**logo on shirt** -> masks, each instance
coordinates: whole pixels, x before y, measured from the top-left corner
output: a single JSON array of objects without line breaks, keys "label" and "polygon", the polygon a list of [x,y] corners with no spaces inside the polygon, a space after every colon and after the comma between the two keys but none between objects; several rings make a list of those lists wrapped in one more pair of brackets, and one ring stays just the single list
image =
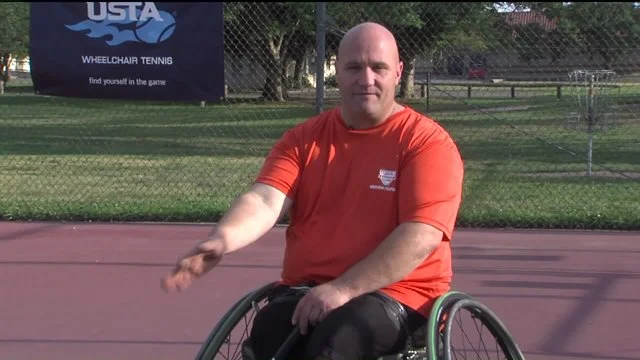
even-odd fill
[{"label": "logo on shirt", "polygon": [[390,186],[396,179],[397,175],[397,171],[393,170],[385,169],[380,169],[377,177],[383,185],[374,184],[370,185],[370,189],[390,191],[394,192],[397,188]]}]

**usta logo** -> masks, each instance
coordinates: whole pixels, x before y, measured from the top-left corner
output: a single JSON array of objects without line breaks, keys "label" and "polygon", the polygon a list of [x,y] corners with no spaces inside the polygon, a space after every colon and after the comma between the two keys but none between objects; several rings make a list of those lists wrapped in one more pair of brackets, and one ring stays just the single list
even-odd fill
[{"label": "usta logo", "polygon": [[[98,2],[98,8],[96,12],[96,2],[87,2],[87,15],[89,19],[96,21],[108,20],[113,21],[129,20],[132,21],[144,21],[150,18],[154,18],[157,21],[164,21],[160,15],[158,10],[153,2],[109,2],[108,4],[105,2]],[[139,6],[143,9],[138,10]]]},{"label": "usta logo", "polygon": [[110,46],[117,46],[124,43],[133,42],[151,44],[158,44],[164,42],[172,36],[176,27],[176,12],[170,13],[163,10],[158,10],[154,2],[113,2],[109,3],[103,2],[87,2],[87,18],[75,24],[64,25],[69,29],[78,32],[90,31],[84,35],[90,38],[105,38],[105,43]]}]

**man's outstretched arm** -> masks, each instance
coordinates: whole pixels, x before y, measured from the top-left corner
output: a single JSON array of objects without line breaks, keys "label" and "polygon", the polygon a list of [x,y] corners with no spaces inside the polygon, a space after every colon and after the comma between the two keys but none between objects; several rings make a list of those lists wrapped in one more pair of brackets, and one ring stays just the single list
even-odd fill
[{"label": "man's outstretched arm", "polygon": [[207,242],[219,243],[223,254],[234,252],[252,243],[260,238],[276,224],[290,208],[292,200],[286,197],[284,193],[272,186],[256,182],[248,191],[237,198],[229,209],[209,234]]},{"label": "man's outstretched arm", "polygon": [[275,225],[289,209],[292,202],[285,194],[273,187],[265,184],[255,183],[250,190],[238,197],[216,226],[212,230],[206,240],[200,243],[181,258],[172,272],[162,279],[162,286],[166,291],[177,290],[182,291],[188,287],[194,279],[202,276],[217,265],[224,255],[238,250],[256,241]]}]

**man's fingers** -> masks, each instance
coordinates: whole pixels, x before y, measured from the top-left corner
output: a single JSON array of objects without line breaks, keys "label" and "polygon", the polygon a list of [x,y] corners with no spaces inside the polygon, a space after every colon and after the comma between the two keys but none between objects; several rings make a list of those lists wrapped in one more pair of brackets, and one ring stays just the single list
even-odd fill
[{"label": "man's fingers", "polygon": [[309,311],[309,314],[307,319],[308,327],[312,326],[316,326],[318,322],[319,322],[322,315],[322,309],[317,306],[315,307]]},{"label": "man's fingers", "polygon": [[175,272],[186,271],[197,277],[201,276],[205,271],[206,263],[205,265],[205,260],[210,260],[203,258],[208,255],[200,254],[199,255],[195,255],[184,259],[180,261],[177,267]]},{"label": "man's fingers", "polygon": [[301,314],[298,321],[298,325],[297,325],[302,335],[306,335],[308,326],[308,318],[305,309],[305,312],[301,313]]},{"label": "man's fingers", "polygon": [[174,291],[172,290],[182,291],[189,287],[194,279],[200,277],[216,265],[220,261],[219,250],[219,244],[210,241],[201,243],[190,251],[180,260],[176,264],[171,273],[161,280],[161,287],[166,291]]},{"label": "man's fingers", "polygon": [[167,292],[174,291],[182,291],[190,285],[192,281],[192,274],[186,271],[179,271],[174,273],[173,273],[166,276],[162,279],[161,284],[162,288]]},{"label": "man's fingers", "polygon": [[303,297],[298,303],[295,308],[291,319],[292,325],[297,325],[299,321],[299,318],[302,306],[305,299],[305,297]]},{"label": "man's fingers", "polygon": [[297,325],[300,329],[302,334],[306,334],[306,325],[308,313],[309,299],[308,294],[301,298],[296,307],[293,314],[292,319],[292,324]]},{"label": "man's fingers", "polygon": [[183,259],[179,262],[180,269],[186,271],[196,274],[198,271],[200,261],[201,262],[198,256],[192,256],[187,258]]},{"label": "man's fingers", "polygon": [[313,301],[311,301],[308,294],[300,300],[295,309],[292,318],[292,324],[297,325],[301,333],[301,334],[305,335],[307,332],[309,324],[309,317],[310,313],[313,309]]},{"label": "man's fingers", "polygon": [[177,283],[176,281],[176,286],[177,290],[181,292],[185,290],[191,285],[192,279],[191,275],[188,273],[180,273],[179,276]]},{"label": "man's fingers", "polygon": [[320,307],[308,304],[307,304],[305,308],[301,313],[298,326],[300,329],[301,334],[305,335],[310,327],[316,326],[319,321],[322,315],[322,311]]},{"label": "man's fingers", "polygon": [[167,292],[171,291],[173,286],[171,282],[171,280],[169,276],[165,276],[165,277],[161,279],[161,288]]}]

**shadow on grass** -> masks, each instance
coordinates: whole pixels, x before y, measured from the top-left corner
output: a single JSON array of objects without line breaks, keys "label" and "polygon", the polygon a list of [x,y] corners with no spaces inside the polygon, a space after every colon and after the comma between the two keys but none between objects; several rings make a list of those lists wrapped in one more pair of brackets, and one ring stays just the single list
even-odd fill
[{"label": "shadow on grass", "polygon": [[[201,107],[197,104],[114,100],[11,95],[0,97],[0,110],[6,115],[0,121],[0,153],[7,155],[45,155],[90,154],[184,156],[264,156],[284,132],[315,113],[314,107],[290,102],[283,103],[258,101],[254,99],[238,99],[221,104]],[[463,115],[438,120],[455,137],[467,162],[521,162],[524,171],[527,162],[540,162],[552,166],[583,162],[586,135],[568,132],[557,119],[549,118],[567,106],[556,102],[546,107],[522,111],[512,111],[491,115],[471,111],[467,105],[454,101],[442,101],[441,106],[467,110]],[[617,137],[596,144],[596,161],[603,164],[624,164],[639,165],[640,147],[631,145],[621,148],[621,139]],[[484,107],[507,106],[526,103],[531,100],[474,99],[473,104]],[[540,137],[565,147],[579,155],[573,155],[535,138]],[[622,132],[619,136],[628,136],[630,132]],[[523,128],[531,135],[520,132]]]},{"label": "shadow on grass", "polygon": [[[34,91],[32,87],[24,86],[7,86],[5,89],[5,95],[14,94],[28,94],[35,95]],[[3,98],[1,97],[0,97],[1,100]]]},{"label": "shadow on grass", "polygon": [[[283,133],[293,126],[296,120],[272,122],[260,126],[237,123],[226,124],[202,123],[197,119],[184,119],[190,126],[170,124],[161,126],[99,124],[94,126],[42,125],[25,127],[17,126],[0,126],[0,153],[7,155],[107,155],[202,156],[264,156]],[[544,163],[548,169],[564,167],[571,164],[584,164],[586,160],[583,140],[564,140],[559,143],[571,152],[563,151],[532,138],[509,138],[507,133],[501,133],[502,138],[485,139],[481,133],[458,134],[456,139],[466,163],[495,162],[510,166],[517,162],[521,171],[528,171],[527,166],[539,167]],[[594,162],[615,167],[640,167],[640,148],[631,146],[621,147],[615,143],[599,144],[594,151]]]},{"label": "shadow on grass", "polygon": [[[70,126],[66,125],[41,125],[25,127],[19,126],[0,126],[0,153],[7,155],[56,155],[79,154],[87,155],[100,154],[137,155],[169,155],[192,156],[200,155],[247,156],[265,155],[268,150],[295,122],[293,120],[289,122],[275,122],[261,126],[245,126],[237,123],[233,125],[200,123],[196,122],[190,126],[180,125],[152,126],[113,125],[101,124],[89,126],[85,125]],[[128,117],[128,121],[135,121]]]},{"label": "shadow on grass", "polygon": [[[117,106],[142,106],[169,107],[174,106],[201,107],[201,101],[165,101],[143,100],[113,99],[91,98],[67,97],[44,95],[37,95],[31,87],[14,87],[5,89],[5,96],[0,96],[0,105],[29,105],[48,104],[54,106],[71,106],[81,108],[101,108],[117,110]],[[204,101],[204,107],[213,106],[248,105],[269,106],[282,106],[303,105],[309,107],[309,103],[308,99],[292,97],[286,101],[278,102],[270,101],[261,97],[241,96],[231,96],[224,100],[213,102]]]}]

